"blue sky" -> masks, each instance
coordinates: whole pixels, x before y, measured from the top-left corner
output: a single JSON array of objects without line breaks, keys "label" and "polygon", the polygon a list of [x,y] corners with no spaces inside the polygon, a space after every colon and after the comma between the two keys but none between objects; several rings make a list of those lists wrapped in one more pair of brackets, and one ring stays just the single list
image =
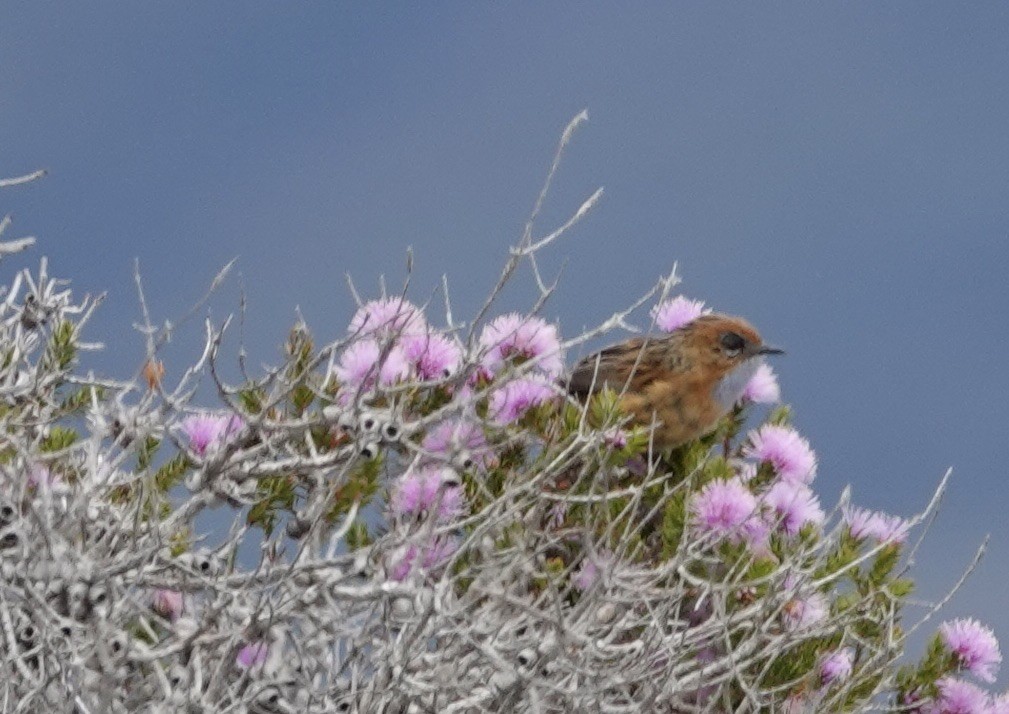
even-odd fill
[{"label": "blue sky", "polygon": [[[110,293],[90,335],[115,347],[96,361],[104,370],[123,375],[140,363],[143,342],[129,328],[139,315],[130,270],[138,257],[156,317],[176,318],[197,298],[219,266],[238,255],[237,275],[211,304],[217,318],[236,308],[240,287],[248,297],[246,340],[256,361],[272,361],[298,306],[321,338],[341,332],[353,307],[343,279],[349,271],[363,292],[375,294],[380,272],[400,283],[408,245],[416,251],[413,295],[422,301],[447,273],[458,315],[473,314],[523,225],[565,122],[586,106],[592,118],[572,143],[540,226],[551,230],[599,185],[607,189],[600,207],[545,259],[549,268],[565,267],[560,291],[545,311],[569,335],[626,304],[679,261],[684,293],[748,318],[790,353],[777,364],[787,399],[822,459],[818,489],[829,503],[848,482],[864,505],[908,514],[922,506],[947,466],[955,467],[951,490],[917,564],[923,596],[936,596],[987,533],[993,534],[988,556],[948,613],[976,613],[1009,643],[1007,597],[1009,384],[1006,367],[1009,248],[1009,5],[997,2],[699,4],[551,3],[393,5],[326,3],[32,3],[6,4],[0,19],[0,176],[48,168],[45,181],[0,193],[0,211],[14,213],[17,235],[35,234],[55,273],[71,277],[78,291]],[[193,356],[193,341],[184,335],[168,350],[169,370]],[[515,292],[508,305],[523,306],[532,294]]]}]

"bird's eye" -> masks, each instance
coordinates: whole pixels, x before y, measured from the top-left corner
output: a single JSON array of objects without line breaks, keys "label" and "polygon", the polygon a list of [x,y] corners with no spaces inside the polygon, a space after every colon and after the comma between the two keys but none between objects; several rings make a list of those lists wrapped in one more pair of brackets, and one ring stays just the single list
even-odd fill
[{"label": "bird's eye", "polygon": [[728,356],[733,357],[739,354],[743,349],[745,345],[745,341],[743,337],[734,332],[725,332],[720,339],[720,343]]}]

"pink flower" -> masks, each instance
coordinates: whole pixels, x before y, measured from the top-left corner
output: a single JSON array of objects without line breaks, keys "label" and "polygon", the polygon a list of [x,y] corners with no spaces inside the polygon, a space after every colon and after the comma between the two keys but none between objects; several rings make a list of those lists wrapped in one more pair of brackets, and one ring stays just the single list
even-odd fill
[{"label": "pink flower", "polygon": [[402,349],[407,361],[411,364],[417,375],[426,380],[444,379],[452,375],[458,370],[461,360],[461,350],[456,342],[441,334],[426,332],[428,333],[404,335],[401,341]]},{"label": "pink flower", "polygon": [[446,522],[457,518],[464,510],[464,496],[454,473],[449,467],[429,466],[414,470],[408,470],[399,480],[394,488],[390,501],[391,512],[398,518],[421,516],[437,505],[438,510],[437,517],[439,521]]},{"label": "pink flower", "polygon": [[173,622],[177,620],[182,614],[184,606],[183,594],[181,592],[165,589],[157,589],[152,596],[151,607],[154,611]]},{"label": "pink flower", "polygon": [[999,645],[992,630],[974,619],[964,618],[945,622],[940,627],[940,634],[944,644],[957,658],[959,665],[985,682],[995,682],[995,674],[1002,660]]},{"label": "pink flower", "polygon": [[398,346],[394,346],[389,351],[379,371],[379,380],[382,385],[391,385],[409,379],[411,375],[410,365],[402,349]]},{"label": "pink flower", "polygon": [[844,521],[848,526],[851,536],[860,540],[873,534],[876,525],[874,525],[877,515],[867,509],[852,507],[844,508],[843,515]]},{"label": "pink flower", "polygon": [[554,397],[554,392],[550,384],[538,378],[520,378],[508,382],[491,393],[489,411],[494,420],[501,424],[510,424],[521,418],[529,409],[547,402]]},{"label": "pink flower", "polygon": [[560,528],[563,524],[567,515],[568,509],[568,504],[561,502],[557,502],[548,510],[548,519],[547,521],[552,528]]},{"label": "pink flower", "polygon": [[602,433],[603,442],[610,448],[616,450],[625,448],[627,445],[627,432],[619,427],[613,427],[606,430]]},{"label": "pink flower", "polygon": [[775,482],[763,496],[762,501],[770,507],[788,535],[796,535],[802,527],[808,523],[820,526],[826,516],[820,506],[818,499],[808,487],[803,484],[780,480]]},{"label": "pink flower", "polygon": [[935,682],[939,692],[939,698],[932,707],[925,709],[932,714],[989,714],[990,697],[985,691],[970,683],[950,677],[944,677]]},{"label": "pink flower", "polygon": [[402,335],[422,333],[426,327],[426,322],[420,309],[410,302],[398,297],[392,297],[368,302],[357,311],[351,320],[348,331],[353,334],[386,338]]},{"label": "pink flower", "polygon": [[30,467],[27,480],[28,487],[37,489],[38,487],[50,488],[60,479],[57,475],[52,473],[48,467],[42,464],[35,464]]},{"label": "pink flower", "polygon": [[829,653],[820,660],[819,668],[822,685],[826,686],[835,682],[841,682],[849,678],[852,672],[854,653],[851,648],[842,648]]},{"label": "pink flower", "polygon": [[652,307],[651,316],[659,329],[666,332],[671,332],[682,327],[702,315],[711,313],[711,309],[705,309],[703,301],[693,301],[681,295]]},{"label": "pink flower", "polygon": [[791,428],[774,425],[764,425],[759,430],[749,433],[749,444],[743,452],[746,456],[762,462],[769,462],[780,477],[787,481],[807,483],[811,482],[816,474],[817,461],[814,452],[807,441]]},{"label": "pink flower", "polygon": [[269,648],[267,643],[260,641],[247,644],[242,647],[237,654],[236,660],[236,664],[243,669],[249,669],[262,666],[268,660]]},{"label": "pink flower", "polygon": [[597,579],[599,574],[598,566],[591,559],[584,559],[577,572],[572,575],[572,584],[579,590],[583,591],[588,590]]},{"label": "pink flower", "polygon": [[772,368],[767,363],[760,363],[755,372],[746,385],[742,397],[742,401],[755,403],[766,404],[776,403],[780,401],[780,388],[775,374]]},{"label": "pink flower", "polygon": [[383,385],[390,385],[408,378],[410,374],[410,365],[402,349],[398,346],[391,347],[381,365],[377,365],[382,357],[382,349],[378,342],[368,339],[354,341],[341,355],[339,364],[333,369],[342,386],[356,390],[363,385],[366,388],[373,386],[377,381]]},{"label": "pink flower", "polygon": [[859,540],[870,536],[881,543],[904,543],[911,525],[905,520],[898,517],[859,508],[844,508],[843,518],[852,536]]},{"label": "pink flower", "polygon": [[703,531],[721,538],[730,537],[749,541],[759,535],[760,525],[756,516],[757,500],[745,485],[735,478],[731,480],[715,480],[705,486],[691,499],[690,508],[694,524]]},{"label": "pink flower", "polygon": [[610,554],[606,553],[602,553],[595,556],[588,556],[583,559],[578,569],[572,576],[571,581],[574,587],[581,591],[586,591],[597,581],[601,572],[601,568],[607,564],[611,558]]},{"label": "pink flower", "polygon": [[190,449],[198,455],[203,457],[210,449],[220,447],[227,442],[245,426],[242,419],[236,415],[230,414],[221,414],[201,413],[187,417],[181,424],[182,431],[187,438]]},{"label": "pink flower", "polygon": [[477,466],[483,468],[487,466],[491,460],[492,455],[481,427],[469,421],[461,420],[448,420],[440,423],[431,429],[425,436],[422,443],[422,448],[431,454],[438,454],[448,458],[463,453]]},{"label": "pink flower", "polygon": [[[446,538],[435,538],[433,542],[424,546],[409,544],[400,549],[392,558],[393,562],[389,571],[389,577],[396,581],[401,582],[407,578],[411,572],[428,572],[433,571],[442,566],[455,552],[458,546],[455,540]],[[416,562],[419,555],[421,560]]]},{"label": "pink flower", "polygon": [[902,543],[906,540],[907,534],[910,528],[910,523],[906,520],[897,516],[890,515],[879,513],[877,518],[875,537],[882,543]]},{"label": "pink flower", "polygon": [[492,375],[497,374],[508,360],[535,360],[535,369],[551,378],[557,378],[563,370],[564,366],[560,343],[556,326],[549,324],[540,318],[532,316],[527,317],[512,313],[496,318],[484,327],[479,342],[486,349],[482,365]]},{"label": "pink flower", "polygon": [[372,379],[376,370],[376,366],[381,354],[381,349],[378,343],[372,340],[362,339],[352,343],[341,354],[339,363],[334,369],[337,379],[344,385],[361,385],[367,380]]},{"label": "pink flower", "polygon": [[1009,693],[1005,693],[993,698],[991,702],[991,706],[988,714],[1009,714]]},{"label": "pink flower", "polygon": [[829,613],[829,603],[826,597],[820,592],[814,592],[807,596],[794,598],[786,604],[783,610],[783,617],[786,628],[793,631],[810,628],[826,619]]}]

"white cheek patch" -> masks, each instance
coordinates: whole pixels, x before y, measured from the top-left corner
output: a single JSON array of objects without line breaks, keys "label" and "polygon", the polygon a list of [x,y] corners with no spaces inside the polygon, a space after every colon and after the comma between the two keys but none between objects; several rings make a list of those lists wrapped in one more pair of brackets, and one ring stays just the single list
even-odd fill
[{"label": "white cheek patch", "polygon": [[729,411],[740,400],[747,385],[759,367],[763,363],[763,359],[755,357],[745,361],[720,380],[715,386],[713,395],[716,400],[725,411]]}]

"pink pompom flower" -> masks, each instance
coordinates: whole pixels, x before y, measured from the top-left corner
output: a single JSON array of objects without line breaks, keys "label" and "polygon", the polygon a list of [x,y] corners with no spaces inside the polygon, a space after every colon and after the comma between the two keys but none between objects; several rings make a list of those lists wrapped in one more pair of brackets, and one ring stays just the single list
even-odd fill
[{"label": "pink pompom flower", "polygon": [[940,635],[944,644],[956,657],[961,667],[985,682],[994,682],[996,673],[1002,660],[999,644],[992,630],[974,619],[968,618],[961,618],[943,623],[940,627]]},{"label": "pink pompom flower", "polygon": [[737,479],[723,480],[714,480],[702,488],[690,501],[690,510],[693,522],[700,531],[722,538],[740,539],[752,544],[766,535],[766,526],[759,520],[757,499],[744,484]]},{"label": "pink pompom flower", "polygon": [[817,465],[816,457],[807,440],[803,438],[791,428],[768,424],[749,434],[749,443],[743,454],[758,461],[770,463],[776,472],[783,480],[808,484],[815,478]]},{"label": "pink pompom flower", "polygon": [[426,321],[420,309],[412,303],[400,297],[391,297],[367,302],[357,311],[351,320],[348,330],[352,334],[364,336],[374,336],[380,338],[393,338],[403,335],[423,333],[426,327]]},{"label": "pink pompom flower", "polygon": [[849,678],[853,670],[854,651],[850,648],[846,647],[834,651],[826,655],[820,660],[819,669],[822,685],[824,686],[845,681]]},{"label": "pink pompom flower", "polygon": [[339,362],[334,368],[334,373],[342,385],[351,386],[358,386],[373,378],[377,371],[377,364],[381,355],[381,348],[375,340],[361,339],[352,343],[342,352]]},{"label": "pink pompom flower", "polygon": [[741,401],[746,402],[764,404],[772,404],[780,401],[780,388],[775,374],[771,366],[765,363],[760,363],[753,375],[745,386]]},{"label": "pink pompom flower", "polygon": [[768,489],[761,499],[773,512],[774,522],[778,522],[788,535],[795,535],[807,524],[819,525],[823,523],[825,515],[815,494],[805,484],[778,480]]},{"label": "pink pompom flower", "polygon": [[407,379],[410,375],[410,365],[402,349],[398,346],[392,346],[382,362],[382,349],[378,342],[368,339],[362,339],[354,342],[347,347],[341,355],[339,363],[334,367],[334,372],[342,387],[354,389],[361,387],[368,388],[378,383],[385,386]]},{"label": "pink pompom flower", "polygon": [[435,571],[446,563],[456,551],[458,546],[455,540],[450,538],[435,538],[431,543],[424,545],[408,544],[397,550],[392,557],[388,573],[390,578],[398,582],[406,580],[409,575],[414,572],[425,574]]},{"label": "pink pompom flower", "polygon": [[666,332],[671,332],[684,326],[702,315],[711,313],[711,309],[705,309],[704,302],[691,300],[681,295],[661,303],[652,308],[651,315],[657,328]]},{"label": "pink pompom flower", "polygon": [[992,698],[991,705],[988,714],[1009,714],[1009,692],[1008,692]]},{"label": "pink pompom flower", "polygon": [[203,457],[210,450],[220,447],[232,439],[244,426],[243,420],[235,414],[214,414],[206,412],[192,415],[184,419],[180,425],[183,433],[187,438],[190,449],[198,455]]},{"label": "pink pompom flower", "polygon": [[618,427],[612,427],[602,432],[602,438],[607,447],[611,449],[617,450],[625,448],[628,442],[628,432]]},{"label": "pink pompom flower", "polygon": [[937,700],[930,706],[926,706],[923,711],[929,714],[990,714],[990,698],[987,692],[971,683],[951,677],[942,677],[936,683],[939,695]]},{"label": "pink pompom flower", "polygon": [[511,313],[496,318],[484,327],[479,342],[485,350],[481,366],[491,375],[496,375],[509,360],[535,361],[535,369],[553,379],[559,377],[564,367],[563,356],[556,326],[534,316],[522,316],[516,313]]},{"label": "pink pompom flower", "polygon": [[859,540],[870,537],[881,543],[901,543],[905,541],[910,528],[910,523],[902,518],[878,512],[873,512],[866,509],[849,507],[844,509],[843,514],[844,522],[848,525],[851,536]]},{"label": "pink pompom flower", "polygon": [[542,379],[534,377],[529,377],[511,380],[491,393],[489,409],[491,417],[500,424],[509,424],[518,420],[530,409],[550,401],[555,395],[554,391],[550,384]]},{"label": "pink pompom flower", "polygon": [[609,553],[601,553],[596,555],[584,557],[578,569],[573,573],[571,579],[572,585],[577,589],[584,592],[590,588],[599,578],[603,567],[609,564],[613,556]]},{"label": "pink pompom flower", "polygon": [[257,641],[245,645],[239,649],[236,658],[236,664],[243,669],[251,669],[263,666],[267,661],[269,654],[269,647],[267,643],[262,641]]},{"label": "pink pompom flower", "polygon": [[433,507],[437,506],[437,519],[442,522],[448,522],[458,517],[465,510],[464,495],[454,472],[447,467],[435,466],[429,466],[409,470],[400,477],[393,490],[390,500],[390,509],[396,518],[418,517],[430,511]]},{"label": "pink pompom flower", "polygon": [[823,622],[829,614],[829,603],[825,595],[819,592],[813,592],[806,595],[794,598],[787,603],[783,610],[783,617],[786,628],[791,631],[804,630]]},{"label": "pink pompom flower", "polygon": [[442,334],[428,332],[420,334],[404,335],[401,341],[402,351],[407,361],[422,380],[435,380],[449,377],[457,372],[462,359],[460,348],[455,341]]},{"label": "pink pompom flower", "polygon": [[59,481],[59,477],[43,464],[33,464],[30,468],[28,473],[27,484],[29,488],[37,489],[40,488],[50,488]]},{"label": "pink pompom flower", "polygon": [[463,457],[479,468],[486,468],[492,460],[493,455],[480,426],[468,420],[456,419],[441,422],[427,432],[422,442],[422,448],[431,454],[436,454],[445,458]]},{"label": "pink pompom flower", "polygon": [[550,526],[554,528],[560,528],[563,524],[566,518],[568,511],[568,505],[562,502],[558,502],[553,505],[550,508],[547,515],[547,521]]},{"label": "pink pompom flower", "polygon": [[166,589],[158,589],[153,593],[151,601],[151,608],[157,613],[173,622],[177,620],[183,612],[184,604],[183,594],[177,591]]}]

